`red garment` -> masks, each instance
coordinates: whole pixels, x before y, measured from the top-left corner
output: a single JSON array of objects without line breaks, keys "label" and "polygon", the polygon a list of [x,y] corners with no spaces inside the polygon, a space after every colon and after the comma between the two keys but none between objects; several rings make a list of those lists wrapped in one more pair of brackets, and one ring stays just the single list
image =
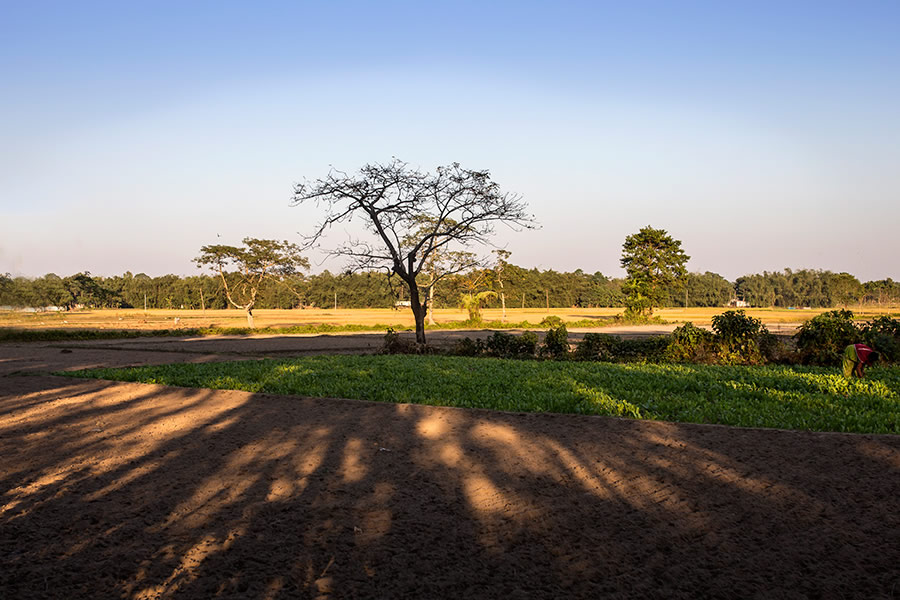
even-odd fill
[{"label": "red garment", "polygon": [[854,345],[855,347],[859,361],[863,363],[867,363],[869,355],[873,352],[873,349],[864,344],[859,343]]}]

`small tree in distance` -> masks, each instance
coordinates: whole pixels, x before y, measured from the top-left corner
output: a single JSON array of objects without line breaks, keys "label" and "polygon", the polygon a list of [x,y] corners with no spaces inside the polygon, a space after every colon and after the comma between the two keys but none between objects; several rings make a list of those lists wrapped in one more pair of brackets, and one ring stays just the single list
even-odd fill
[{"label": "small tree in distance", "polygon": [[[253,320],[252,309],[255,305],[258,292],[264,281],[271,280],[287,286],[285,277],[296,274],[299,270],[309,268],[309,261],[301,255],[299,246],[285,241],[259,239],[247,237],[242,240],[244,247],[239,247],[224,245],[209,245],[201,247],[199,256],[194,259],[199,268],[206,267],[219,274],[228,301],[232,306],[247,311],[248,327],[253,328]],[[298,293],[288,286],[295,295]]]},{"label": "small tree in distance", "polygon": [[497,249],[493,251],[496,257],[496,262],[494,266],[494,278],[500,289],[499,296],[501,301],[502,315],[502,319],[505,320],[507,316],[506,311],[504,284],[505,271],[509,264],[509,259],[512,253],[507,250],[503,249]]},{"label": "small tree in distance", "polygon": [[[407,288],[415,323],[417,344],[425,344],[425,317],[428,311],[428,295],[420,287],[419,274],[426,274],[426,287],[433,286],[443,277],[475,267],[462,248],[487,245],[497,224],[526,228],[533,228],[533,220],[519,196],[501,191],[499,185],[491,180],[489,172],[464,169],[457,163],[437,168],[434,173],[424,173],[395,158],[388,164],[366,164],[355,176],[333,169],[325,178],[294,185],[293,205],[314,202],[325,205],[327,215],[308,239],[309,245],[316,244],[332,226],[361,217],[371,235],[370,239],[350,239],[330,253],[350,258],[350,269],[361,270],[382,268],[399,277]],[[443,268],[429,271],[430,258],[443,255]]]},{"label": "small tree in distance", "polygon": [[652,315],[654,306],[660,306],[665,298],[669,287],[678,283],[682,283],[687,273],[685,266],[690,257],[681,249],[681,242],[672,238],[665,230],[652,228],[648,225],[635,234],[627,236],[623,248],[621,264],[628,274],[622,289],[626,294],[626,316],[643,318]]},{"label": "small tree in distance", "polygon": [[[427,306],[426,315],[430,324],[435,326],[434,315],[434,295],[436,284],[449,271],[455,272],[478,267],[481,262],[474,253],[463,251],[452,251],[448,249],[437,249],[429,255],[417,279],[417,284],[423,297],[427,297]],[[435,224],[435,218],[428,216],[421,216],[422,222],[416,230],[409,233],[402,241],[403,246],[412,246],[423,236],[428,234]],[[454,225],[453,221],[445,222],[445,228]]]},{"label": "small tree in distance", "polygon": [[462,284],[464,291],[460,297],[460,306],[468,311],[468,323],[477,324],[482,322],[482,309],[489,300],[498,296],[497,292],[490,290],[479,291],[479,289],[489,281],[490,277],[493,273],[489,269],[474,270],[462,279]]}]

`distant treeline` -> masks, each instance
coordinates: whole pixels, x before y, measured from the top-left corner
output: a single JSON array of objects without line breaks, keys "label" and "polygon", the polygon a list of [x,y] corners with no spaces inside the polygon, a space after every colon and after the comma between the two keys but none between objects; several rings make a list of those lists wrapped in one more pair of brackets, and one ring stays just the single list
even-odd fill
[{"label": "distant treeline", "polygon": [[[50,274],[36,278],[0,276],[0,306],[23,307],[76,307],[119,308],[220,309],[229,307],[219,277],[210,275],[182,277],[175,275],[152,277],[142,273],[110,277],[94,276],[85,272],[65,277]],[[806,269],[794,271],[787,269],[782,272],[768,272],[740,277],[733,283],[714,273],[691,273],[682,287],[670,289],[667,306],[723,306],[736,297],[754,307],[830,307],[861,304],[895,304],[900,302],[900,283],[889,279],[862,283],[850,274]],[[349,308],[387,308],[405,299],[405,292],[396,278],[390,280],[384,272],[370,272],[335,274],[326,271],[315,275],[296,275],[281,282],[267,282],[260,289],[256,308],[334,307]],[[543,271],[507,265],[502,274],[503,290],[507,307],[598,307],[624,306],[623,280],[610,278],[598,273]],[[460,297],[479,278],[467,273],[440,280],[434,290],[434,303],[437,308],[458,307]],[[483,277],[479,289],[501,290],[495,279]],[[487,306],[499,307],[501,302],[497,295]]]}]

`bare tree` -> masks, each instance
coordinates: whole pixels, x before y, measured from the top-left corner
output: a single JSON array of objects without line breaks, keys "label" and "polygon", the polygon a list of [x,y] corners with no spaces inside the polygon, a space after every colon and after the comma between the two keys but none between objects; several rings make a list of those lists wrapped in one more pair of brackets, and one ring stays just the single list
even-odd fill
[{"label": "bare tree", "polygon": [[[247,311],[248,327],[253,328],[253,320],[252,309],[256,302],[258,292],[264,281],[268,280],[286,285],[285,278],[309,267],[309,261],[301,255],[299,246],[285,241],[256,239],[247,237],[241,240],[245,248],[225,245],[209,245],[201,247],[199,256],[194,259],[199,268],[206,267],[219,274],[228,302],[235,307]],[[296,289],[286,286],[296,295]],[[235,271],[228,271],[229,267],[233,267]]]},{"label": "bare tree", "polygon": [[505,270],[509,263],[509,259],[511,255],[510,251],[503,249],[497,249],[493,251],[496,257],[496,262],[494,266],[494,271],[495,279],[500,288],[499,296],[501,301],[502,313],[502,319],[505,321],[507,317],[505,300],[504,285]]},{"label": "bare tree", "polygon": [[[388,164],[367,164],[355,176],[333,169],[325,178],[294,185],[293,205],[311,202],[325,206],[326,216],[307,240],[310,246],[317,244],[331,227],[356,217],[363,219],[371,237],[367,239],[350,239],[330,252],[350,258],[351,270],[383,268],[400,278],[408,289],[415,322],[417,343],[425,344],[425,321],[429,300],[426,291],[442,278],[475,267],[470,254],[458,251],[463,248],[487,245],[498,222],[514,228],[533,228],[533,218],[525,212],[526,206],[518,195],[502,192],[498,184],[491,180],[489,172],[464,169],[457,163],[437,168],[434,173],[424,173],[395,158]],[[433,269],[422,290],[417,278],[424,270],[427,276],[429,260],[438,255],[443,257],[441,270]]]}]

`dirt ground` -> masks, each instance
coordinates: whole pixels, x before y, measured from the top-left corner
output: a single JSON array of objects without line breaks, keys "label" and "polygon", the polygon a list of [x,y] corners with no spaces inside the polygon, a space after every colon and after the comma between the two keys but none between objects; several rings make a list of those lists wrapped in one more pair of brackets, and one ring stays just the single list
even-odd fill
[{"label": "dirt ground", "polygon": [[900,437],[744,429],[576,416],[521,414],[280,396],[71,379],[45,374],[57,369],[374,350],[381,335],[234,339],[152,340],[0,345],[0,598],[499,598],[900,598]]}]

